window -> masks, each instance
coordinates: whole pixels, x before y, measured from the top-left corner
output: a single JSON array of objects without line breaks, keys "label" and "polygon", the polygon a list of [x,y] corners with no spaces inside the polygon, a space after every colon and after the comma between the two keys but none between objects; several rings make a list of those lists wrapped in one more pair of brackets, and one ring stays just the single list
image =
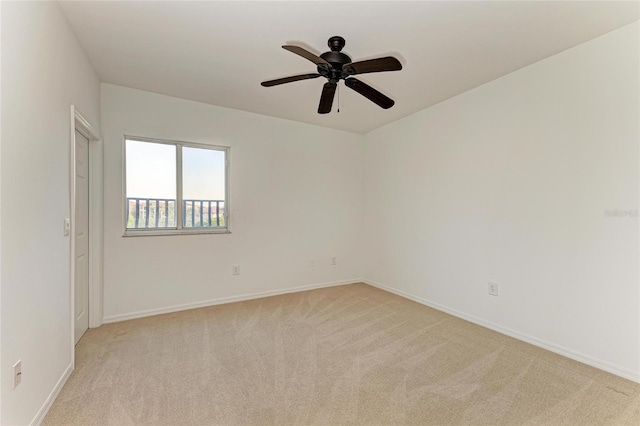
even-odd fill
[{"label": "window", "polygon": [[221,147],[125,136],[125,235],[155,235],[229,232],[228,173],[228,147]]}]

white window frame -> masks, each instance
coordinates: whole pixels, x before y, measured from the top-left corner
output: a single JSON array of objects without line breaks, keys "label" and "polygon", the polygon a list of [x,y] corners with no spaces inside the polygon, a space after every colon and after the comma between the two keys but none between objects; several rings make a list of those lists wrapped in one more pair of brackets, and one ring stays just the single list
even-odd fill
[{"label": "white window frame", "polygon": [[[205,234],[226,234],[231,233],[230,222],[230,184],[229,180],[230,172],[230,147],[179,141],[152,138],[129,135],[124,135],[122,152],[123,160],[123,183],[122,200],[123,236],[127,237],[134,236],[192,235]],[[176,146],[176,203],[175,212],[176,228],[161,228],[127,229],[128,217],[127,218],[126,166],[126,141],[128,140],[161,144]],[[186,147],[222,151],[225,153],[225,183],[224,220],[225,226],[215,227],[183,227],[182,196],[182,147]]]}]

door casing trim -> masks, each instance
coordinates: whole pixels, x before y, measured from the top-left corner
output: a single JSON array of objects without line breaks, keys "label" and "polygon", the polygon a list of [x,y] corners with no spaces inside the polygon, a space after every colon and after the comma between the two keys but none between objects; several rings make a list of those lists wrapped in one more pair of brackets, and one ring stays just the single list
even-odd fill
[{"label": "door casing trim", "polygon": [[76,182],[75,134],[76,130],[88,139],[89,143],[89,328],[99,327],[103,321],[103,180],[103,146],[101,137],[97,130],[78,110],[75,105],[71,105],[70,112],[70,144],[69,148],[70,158],[70,219],[71,223],[70,238],[70,308],[71,355],[72,363],[75,366],[75,332],[74,328],[75,310],[75,238],[75,212],[76,202],[75,198]]}]

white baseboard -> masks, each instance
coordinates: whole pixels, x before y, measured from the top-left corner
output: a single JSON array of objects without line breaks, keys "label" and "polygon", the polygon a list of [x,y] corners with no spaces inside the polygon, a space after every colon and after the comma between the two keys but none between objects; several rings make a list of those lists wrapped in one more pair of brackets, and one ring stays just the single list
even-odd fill
[{"label": "white baseboard", "polygon": [[29,425],[35,426],[39,426],[42,422],[62,389],[73,371],[73,362],[68,365],[68,366],[45,401],[45,402],[32,421]]},{"label": "white baseboard", "polygon": [[252,293],[235,296],[213,299],[192,303],[183,304],[154,309],[144,310],[126,314],[122,314],[107,316],[103,318],[103,323],[110,323],[175,312],[192,309],[255,299],[283,294],[299,292],[328,287],[352,284],[364,282],[361,278],[355,279],[339,281],[321,283],[268,291]]},{"label": "white baseboard", "polygon": [[636,372],[609,362],[598,359],[566,348],[544,340],[499,325],[440,304],[415,296],[400,290],[392,288],[371,280],[363,279],[362,282],[385,291],[392,293],[468,321],[503,334],[566,357],[638,383],[640,383],[640,375]]}]

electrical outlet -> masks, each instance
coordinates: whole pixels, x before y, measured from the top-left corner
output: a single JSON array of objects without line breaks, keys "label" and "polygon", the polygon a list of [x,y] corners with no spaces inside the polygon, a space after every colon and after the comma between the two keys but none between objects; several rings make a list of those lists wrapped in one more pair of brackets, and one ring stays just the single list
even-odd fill
[{"label": "electrical outlet", "polygon": [[12,384],[12,389],[15,389],[21,382],[22,377],[21,360],[19,360],[13,365]]},{"label": "electrical outlet", "polygon": [[310,259],[309,262],[309,267],[315,267],[315,259]]},{"label": "electrical outlet", "polygon": [[240,265],[234,265],[232,268],[232,275],[240,275]]},{"label": "electrical outlet", "polygon": [[489,282],[488,285],[488,294],[494,296],[498,296],[498,291],[499,287],[497,282]]},{"label": "electrical outlet", "polygon": [[332,257],[331,258],[331,265],[333,266],[337,265],[337,258],[338,257],[334,256]]}]

